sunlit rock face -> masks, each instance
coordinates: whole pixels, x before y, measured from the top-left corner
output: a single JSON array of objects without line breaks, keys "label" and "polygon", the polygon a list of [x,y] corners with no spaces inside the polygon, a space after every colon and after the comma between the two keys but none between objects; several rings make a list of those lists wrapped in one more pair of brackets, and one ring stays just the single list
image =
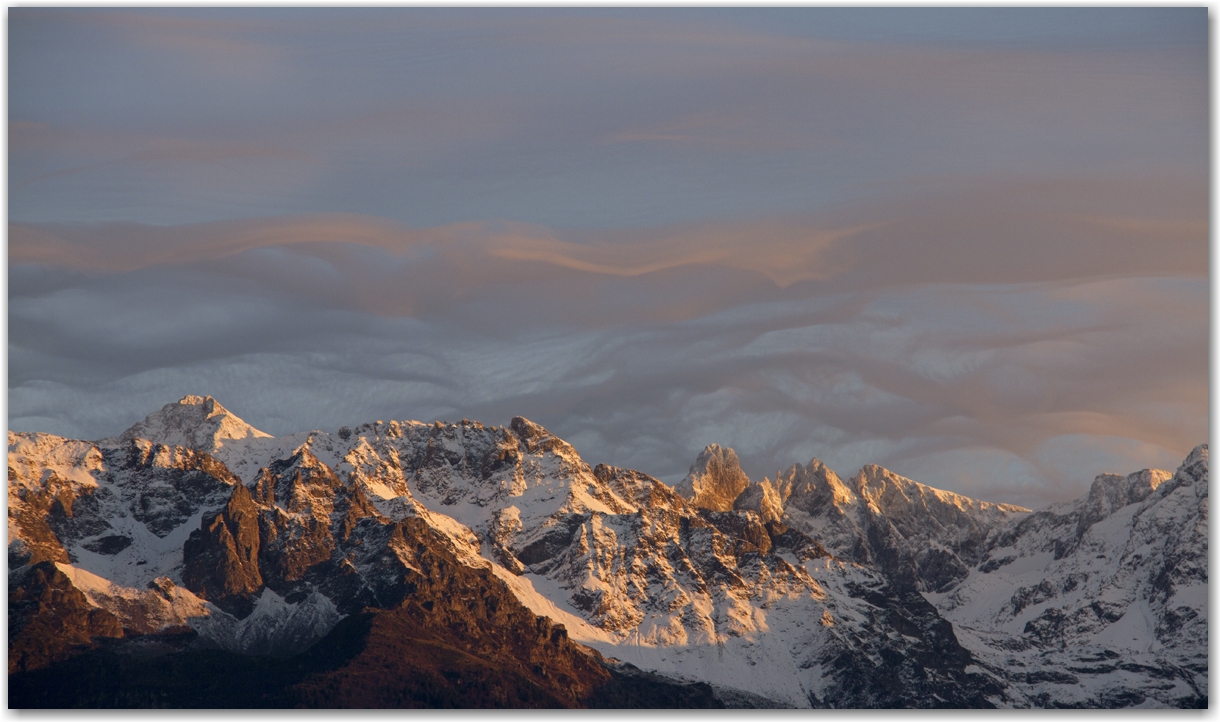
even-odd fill
[{"label": "sunlit rock face", "polygon": [[687,476],[674,487],[676,492],[696,507],[716,511],[730,511],[736,499],[749,485],[749,479],[741,469],[737,455],[733,449],[713,444],[706,447],[692,465]]},{"label": "sunlit rock face", "polygon": [[[1199,447],[1174,474],[1154,470],[1098,477],[1086,498],[1037,512],[970,499],[868,465],[847,482],[816,459],[755,483],[744,476],[732,449],[709,445],[676,488],[640,471],[586,463],[571,445],[524,417],[503,428],[461,423],[390,421],[271,439],[204,397],[185,397],[112,439],[94,443],[38,434],[9,434],[10,670],[31,672],[122,640],[163,639],[166,647],[292,657],[320,642],[342,621],[375,610],[411,610],[411,630],[445,630],[449,642],[507,664],[488,650],[480,625],[503,623],[542,666],[590,675],[587,691],[611,678],[572,662],[564,644],[526,618],[562,626],[565,637],[620,663],[712,685],[684,699],[757,705],[859,707],[1194,706],[1207,703],[1207,448]],[[396,616],[368,628],[407,629]]]},{"label": "sunlit rock face", "polygon": [[816,539],[836,557],[882,570],[892,582],[926,592],[944,591],[964,579],[982,554],[989,536],[1000,526],[1029,512],[1013,505],[982,502],[914,482],[875,465],[868,465],[848,482],[815,458],[806,465],[795,464],[771,479],[749,485],[733,503],[738,511],[752,511],[764,520],[778,521]]}]

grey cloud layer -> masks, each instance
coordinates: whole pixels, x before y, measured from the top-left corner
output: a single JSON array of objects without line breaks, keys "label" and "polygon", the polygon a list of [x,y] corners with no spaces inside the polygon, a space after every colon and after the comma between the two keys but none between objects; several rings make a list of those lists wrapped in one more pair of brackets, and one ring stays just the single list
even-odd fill
[{"label": "grey cloud layer", "polygon": [[[908,32],[904,42],[833,37],[824,13],[796,14],[797,22],[751,22],[723,14],[505,13],[428,12],[243,14],[201,10],[183,13],[16,11],[13,20],[10,84],[12,217],[26,222],[120,220],[171,223],[308,212],[319,209],[366,214],[420,227],[501,217],[559,227],[647,226],[705,218],[793,213],[871,194],[874,183],[944,174],[1071,173],[1081,168],[1116,171],[1158,166],[1206,171],[1206,42],[1190,34],[1127,33],[1101,43],[1019,44],[953,43]],[[1072,32],[1089,35],[1089,24],[1077,18]],[[1060,31],[1069,15],[1045,19]]]},{"label": "grey cloud layer", "polygon": [[[717,268],[748,272],[764,285],[785,288],[799,282],[828,282],[831,290],[938,282],[1019,282],[1119,275],[1202,275],[1206,269],[1207,201],[1202,179],[1180,174],[1110,180],[1000,181],[980,179],[953,183],[914,196],[882,197],[823,214],[726,222],[707,222],[618,231],[559,231],[536,225],[501,222],[462,223],[428,229],[410,229],[380,218],[338,214],[216,222],[174,227],[121,223],[96,225],[10,224],[10,261],[116,272],[191,262],[222,261],[244,251],[283,248],[295,256],[263,254],[244,258],[235,272],[276,279],[278,266],[291,262],[294,274],[318,272],[319,291],[349,281],[378,286],[376,298],[366,301],[403,305],[381,310],[411,314],[411,308],[439,295],[445,302],[475,294],[500,280],[511,283],[561,283],[574,272],[609,279]],[[335,244],[353,244],[366,249],[349,252]],[[440,272],[444,283],[429,284]]]},{"label": "grey cloud layer", "polygon": [[[701,447],[715,440],[737,447],[753,477],[816,455],[849,474],[865,462],[879,462],[938,485],[988,498],[1033,503],[1077,493],[1089,479],[1074,464],[1064,467],[1043,447],[1076,434],[1078,446],[1107,444],[1104,469],[1172,463],[1183,448],[1206,436],[1206,336],[1198,334],[1204,281],[1131,280],[993,289],[940,286],[882,295],[869,304],[838,298],[754,304],[710,317],[629,330],[600,330],[500,340],[433,322],[327,313],[311,315],[310,348],[303,348],[296,298],[281,298],[254,333],[204,333],[159,293],[146,298],[179,323],[161,335],[145,367],[83,385],[74,371],[57,380],[45,369],[52,352],[14,352],[10,411],[15,428],[42,426],[37,419],[58,419],[60,433],[90,437],[108,435],[176,395],[206,389],[263,429],[278,433],[385,418],[477,418],[496,424],[523,413],[570,439],[591,460],[634,466],[674,481]],[[102,356],[130,354],[121,324],[102,322],[86,346]],[[958,329],[932,329],[907,307],[915,302],[959,309]],[[998,459],[986,472],[971,478],[951,454],[982,450]],[[1035,326],[1066,296],[1081,309],[1052,327],[1013,333],[1012,327]],[[236,305],[255,308],[269,299],[217,283]],[[1000,324],[986,306],[998,301],[1027,306]],[[1118,327],[1099,307],[1128,318]],[[81,297],[76,313],[87,313],[88,297]],[[78,340],[76,328],[56,329]]]},{"label": "grey cloud layer", "polygon": [[734,445],[754,478],[817,455],[846,475],[872,461],[941,487],[1029,506],[1078,493],[1095,472],[1173,464],[1207,436],[1208,33],[1206,9],[777,9],[773,10],[155,9],[100,10],[15,8],[9,14],[9,425],[91,438],[110,435],[181,394],[209,394],[274,434],[388,418],[474,418],[498,424],[522,413],[574,442],[587,457],[677,479],[705,443]]},{"label": "grey cloud layer", "polygon": [[1152,463],[1169,464],[1207,436],[1206,233],[1201,199],[1191,200],[1189,183],[996,183],[849,209],[827,216],[571,236],[536,226],[486,223],[416,231],[365,217],[319,216],[172,227],[13,227],[10,237],[11,420],[16,425],[100,438],[181,393],[211,393],[273,434],[380,418],[472,418],[503,423],[516,413],[532,417],[572,440],[591,460],[634,466],[674,481],[706,442],[734,445],[755,478],[816,455],[847,473],[873,461],[967,493],[1030,505],[1076,492],[1088,480],[1063,446],[1115,470]]}]

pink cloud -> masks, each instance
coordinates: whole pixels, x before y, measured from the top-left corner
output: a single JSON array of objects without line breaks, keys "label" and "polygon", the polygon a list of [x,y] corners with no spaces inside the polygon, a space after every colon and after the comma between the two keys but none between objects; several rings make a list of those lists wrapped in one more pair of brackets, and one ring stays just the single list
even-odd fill
[{"label": "pink cloud", "polygon": [[[374,217],[348,214],[319,214],[170,226],[130,224],[38,225],[10,223],[9,259],[13,263],[37,263],[112,272],[162,265],[209,261],[264,247],[286,247],[305,254],[327,254],[334,263],[360,274],[360,262],[340,249],[344,244],[378,248],[400,255],[413,250],[429,250],[398,272],[420,275],[420,288],[443,287],[479,294],[484,285],[525,284],[564,290],[571,282],[630,287],[629,297],[658,298],[643,287],[665,288],[666,303],[701,313],[736,302],[740,295],[786,291],[806,295],[940,283],[1014,283],[1117,276],[1205,275],[1207,252],[1206,202],[1189,182],[1157,179],[1148,182],[1085,180],[961,183],[911,196],[877,200],[822,214],[591,232],[551,229],[534,224],[480,221],[417,229]],[[164,158],[207,158],[218,149],[189,146],[164,148]],[[709,273],[720,279],[710,287],[699,279]]]}]

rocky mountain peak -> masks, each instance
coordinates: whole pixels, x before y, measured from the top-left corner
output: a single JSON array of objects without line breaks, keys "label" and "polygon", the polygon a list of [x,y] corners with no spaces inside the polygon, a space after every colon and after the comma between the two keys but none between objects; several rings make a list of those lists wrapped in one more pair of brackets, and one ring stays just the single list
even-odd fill
[{"label": "rocky mountain peak", "polygon": [[1200,463],[1206,466],[1208,462],[1209,453],[1207,443],[1195,447],[1181,465],[1183,467],[1190,467]]},{"label": "rocky mountain peak", "polygon": [[878,497],[887,491],[900,490],[907,485],[902,483],[905,479],[894,474],[885,468],[875,464],[866,464],[852,480],[857,492],[863,497],[870,499]]},{"label": "rocky mountain peak", "polygon": [[1145,469],[1139,472],[1125,476],[1113,474],[1102,474],[1096,477],[1090,488],[1089,493],[1083,501],[1077,526],[1078,536],[1082,536],[1085,530],[1127,505],[1143,501],[1149,496],[1163,483],[1173,477],[1171,473],[1163,470]]},{"label": "rocky mountain peak", "polygon": [[102,440],[100,444],[109,445],[142,439],[169,446],[182,446],[193,450],[213,453],[221,449],[227,441],[254,438],[271,438],[271,435],[254,428],[229,411],[212,397],[188,395],[176,402],[168,404],[126,430],[119,437]]},{"label": "rocky mountain peak", "polygon": [[259,510],[249,490],[241,483],[235,485],[228,501],[223,508],[203,518],[201,526],[186,539],[183,549],[184,563],[182,578],[187,588],[239,617],[248,616],[254,609],[253,595],[262,589],[264,581],[259,570],[258,560],[260,544],[259,521]]},{"label": "rocky mountain peak", "polygon": [[817,458],[813,458],[806,466],[795,464],[786,471],[777,475],[775,484],[781,500],[785,503],[809,513],[814,513],[819,509],[830,507],[845,507],[858,501],[859,497],[836,473]]},{"label": "rocky mountain peak", "polygon": [[761,482],[751,483],[738,497],[734,503],[734,509],[741,511],[752,511],[758,514],[761,522],[781,522],[784,512],[783,501],[775,483],[765,477]]},{"label": "rocky mountain peak", "polygon": [[293,513],[308,511],[317,515],[330,513],[333,509],[333,497],[335,490],[343,486],[335,472],[316,457],[306,445],[300,445],[290,457],[273,462],[262,470],[257,479],[255,489],[259,503],[268,506],[277,505]]},{"label": "rocky mountain peak", "polygon": [[993,514],[1000,512],[1007,513],[1028,513],[1030,509],[1010,504],[985,502],[916,482],[875,464],[867,464],[852,481],[858,494],[881,514],[890,515],[907,513],[914,508],[951,510],[955,513],[983,512]]},{"label": "rocky mountain peak", "polygon": [[510,423],[510,428],[519,441],[522,451],[526,453],[541,453],[550,452],[570,456],[577,456],[575,449],[566,442],[553,435],[542,426],[522,417],[514,417]]},{"label": "rocky mountain peak", "polygon": [[690,468],[689,474],[673,488],[676,492],[697,507],[718,511],[730,511],[739,495],[750,485],[750,480],[741,469],[739,459],[733,449],[711,444],[702,451]]},{"label": "rocky mountain peak", "polygon": [[1096,477],[1090,488],[1086,503],[1091,506],[1106,506],[1111,510],[1143,500],[1161,484],[1172,476],[1169,472],[1161,470],[1146,469],[1127,476],[1112,474],[1102,474]]},{"label": "rocky mountain peak", "polygon": [[680,510],[687,505],[671,488],[660,481],[646,474],[634,470],[599,464],[593,470],[594,478],[605,484],[615,494],[637,507],[651,509],[669,509]]}]

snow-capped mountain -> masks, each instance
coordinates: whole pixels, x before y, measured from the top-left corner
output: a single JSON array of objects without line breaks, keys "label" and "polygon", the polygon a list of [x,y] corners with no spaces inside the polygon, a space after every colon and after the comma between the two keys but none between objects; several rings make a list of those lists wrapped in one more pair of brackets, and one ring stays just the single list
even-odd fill
[{"label": "snow-capped mountain", "polygon": [[[457,564],[499,601],[553,624],[599,659],[619,685],[634,668],[662,674],[646,684],[707,683],[715,695],[681,697],[755,706],[1193,706],[1206,703],[1207,451],[1197,448],[1175,475],[1150,470],[1127,477],[1101,476],[1085,499],[1037,512],[942,492],[869,465],[847,483],[816,459],[755,484],[741,470],[734,451],[711,444],[673,489],[642,472],[586,463],[572,446],[522,417],[505,427],[393,421],[273,438],[241,421],[210,397],[187,396],[113,438],[94,443],[9,432],[10,674],[62,662],[100,639],[193,632],[191,647],[296,657],[349,628],[339,622],[375,610],[405,609],[449,577],[434,570]],[[448,613],[453,595],[439,594],[418,612],[426,619]],[[50,618],[72,633],[58,643],[38,645]],[[61,606],[46,602],[45,589],[60,589]],[[541,655],[556,665],[567,651]]]},{"label": "snow-capped mountain", "polygon": [[818,540],[837,557],[881,569],[893,581],[925,591],[945,591],[963,579],[986,551],[989,535],[1030,510],[1011,505],[982,502],[911,481],[873,464],[866,466],[847,484],[816,458],[805,465],[794,464],[789,469],[752,486],[734,502],[737,509],[756,511],[763,518],[784,521]]},{"label": "snow-capped mountain", "polygon": [[227,442],[260,438],[273,438],[269,434],[259,431],[228,411],[211,397],[186,396],[177,403],[168,404],[131,427],[118,437],[101,441],[101,445],[114,445],[139,439],[153,440],[167,446],[182,446],[193,450],[214,453],[223,448]]},{"label": "snow-capped mountain", "polygon": [[1097,477],[1087,497],[1032,514],[993,538],[984,559],[961,584],[936,599],[937,607],[982,666],[1005,671],[1013,693],[1036,705],[1077,706],[1189,706],[1207,695],[1208,666],[1207,579],[1207,520],[1208,450],[1205,445],[1195,449],[1174,474],[1149,469],[1124,477],[1107,474]]}]

